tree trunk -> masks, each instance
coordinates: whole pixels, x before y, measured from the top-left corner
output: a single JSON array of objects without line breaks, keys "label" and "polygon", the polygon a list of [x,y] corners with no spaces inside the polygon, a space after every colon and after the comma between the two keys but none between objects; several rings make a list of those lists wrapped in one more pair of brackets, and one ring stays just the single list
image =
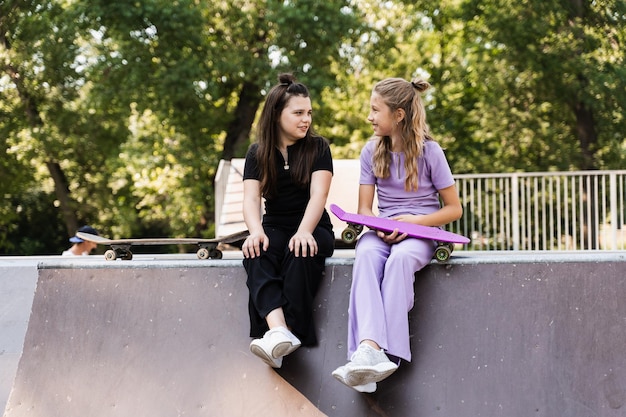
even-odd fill
[{"label": "tree trunk", "polygon": [[[234,157],[238,147],[242,145],[249,137],[256,114],[262,100],[258,86],[248,80],[243,84],[232,122],[228,126],[222,152],[221,159],[230,160]],[[205,210],[199,221],[196,225],[196,230],[198,234],[207,228],[208,224],[213,221],[208,220],[214,218],[214,214],[207,205]],[[215,188],[215,177],[213,176],[211,180],[213,191]]]},{"label": "tree trunk", "polygon": [[598,169],[595,163],[592,147],[596,144],[598,139],[592,109],[586,106],[582,101],[575,104],[573,108],[576,120],[576,133],[580,146],[582,159],[580,169],[587,170]]},{"label": "tree trunk", "polygon": [[[592,170],[597,169],[593,152],[593,145],[597,143],[597,134],[592,109],[587,106],[584,102],[581,101],[573,105],[573,109],[576,119],[576,133],[580,145],[581,155],[581,163],[580,168],[583,170]],[[582,215],[583,215],[583,234],[584,238],[583,245],[583,249],[598,249],[598,242],[596,238],[598,225],[595,207],[596,191],[593,182],[589,184],[583,178],[583,199],[584,203]]]},{"label": "tree trunk", "polygon": [[[78,222],[73,201],[71,200],[70,193],[66,178],[60,166],[57,162],[47,161],[46,164],[54,183],[55,191],[56,196],[60,203],[60,207],[69,237],[75,234]],[[28,124],[34,132],[39,132],[44,131],[44,123],[40,115],[38,103],[32,96],[24,84],[23,79],[16,66],[10,62],[6,62],[1,68],[8,75],[15,86],[23,106],[25,114]],[[1,44],[7,51],[11,46],[2,31]],[[36,133],[37,136],[43,133]]]},{"label": "tree trunk", "polygon": [[222,154],[222,159],[227,160],[231,160],[235,155],[237,148],[246,141],[249,137],[256,114],[262,100],[261,96],[259,92],[258,86],[250,82],[245,82],[242,87],[240,94],[233,121],[230,124],[227,131]]},{"label": "tree trunk", "polygon": [[68,183],[63,171],[58,163],[53,161],[47,161],[46,165],[53,180],[55,185],[55,195],[60,204],[61,213],[69,236],[73,236],[78,228],[78,223],[74,207],[75,205],[71,198]]},{"label": "tree trunk", "polygon": [[[572,106],[576,121],[575,132],[580,146],[581,156],[580,169],[585,170],[592,170],[597,169],[594,156],[594,145],[597,145],[598,137],[594,117],[593,108],[581,98],[576,102]],[[598,225],[597,214],[595,211],[595,201],[597,194],[593,183],[587,184],[587,181],[583,180],[584,203],[583,212],[583,232],[584,240],[583,245],[584,249],[597,249],[598,243],[596,238]],[[587,12],[587,5],[581,0],[570,0],[570,24],[573,28],[573,35],[577,38],[581,38],[585,37],[584,31],[576,26],[579,19],[584,19]],[[579,86],[579,90],[582,94],[589,84],[587,77],[582,73],[578,73]]]}]

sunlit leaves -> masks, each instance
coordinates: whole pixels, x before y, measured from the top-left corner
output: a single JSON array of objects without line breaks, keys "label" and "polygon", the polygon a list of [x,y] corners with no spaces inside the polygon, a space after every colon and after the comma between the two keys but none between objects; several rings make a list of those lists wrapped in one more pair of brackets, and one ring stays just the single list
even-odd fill
[{"label": "sunlit leaves", "polygon": [[[46,164],[54,161],[63,171],[78,220],[93,222],[112,237],[146,234],[175,235],[212,234],[213,186],[211,182],[225,145],[239,157],[253,138],[253,117],[237,118],[238,105],[247,104],[246,112],[253,114],[280,71],[292,71],[311,88],[315,128],[332,142],[334,156],[355,158],[372,132],[367,117],[371,87],[384,77],[424,77],[434,86],[425,98],[432,135],[444,146],[455,173],[579,169],[591,161],[598,168],[623,168],[626,155],[623,133],[626,129],[626,73],[623,47],[626,43],[626,7],[624,1],[506,0],[379,1],[375,0],[139,0],[131,2],[103,0],[39,1],[24,0],[0,2],[0,134],[6,151],[0,163],[1,178],[13,178],[0,185],[4,205],[0,205],[0,248],[11,227],[26,218],[20,198],[29,199],[38,210],[53,202],[45,216],[52,218],[59,205]],[[574,108],[591,110],[593,140],[582,150]]]}]

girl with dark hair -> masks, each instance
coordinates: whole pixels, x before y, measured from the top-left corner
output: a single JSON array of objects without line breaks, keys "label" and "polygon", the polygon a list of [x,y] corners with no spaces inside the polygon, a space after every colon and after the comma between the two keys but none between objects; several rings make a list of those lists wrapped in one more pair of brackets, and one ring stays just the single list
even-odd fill
[{"label": "girl with dark hair", "polygon": [[[290,74],[280,74],[278,83],[268,93],[257,127],[257,141],[248,149],[244,170],[244,190],[243,213],[250,235],[242,245],[249,295],[250,336],[255,338],[250,345],[250,351],[274,368],[280,368],[284,357],[302,345],[309,346],[317,343],[312,313],[312,304],[325,271],[325,259],[334,253],[334,235],[331,222],[325,207],[333,173],[332,157],[327,141],[312,131],[312,107],[308,89]],[[262,201],[265,209],[262,215]]]}]

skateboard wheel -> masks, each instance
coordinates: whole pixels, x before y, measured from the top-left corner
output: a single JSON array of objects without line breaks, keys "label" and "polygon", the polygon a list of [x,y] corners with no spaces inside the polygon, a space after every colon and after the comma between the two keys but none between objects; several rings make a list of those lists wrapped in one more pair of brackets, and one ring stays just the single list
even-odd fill
[{"label": "skateboard wheel", "polygon": [[448,245],[442,245],[437,247],[435,251],[435,259],[439,262],[444,262],[448,260],[451,254],[451,251]]},{"label": "skateboard wheel", "polygon": [[348,227],[342,231],[341,237],[344,242],[345,243],[349,244],[354,243],[359,233],[358,232],[354,227],[348,226],[350,227]]},{"label": "skateboard wheel", "polygon": [[121,257],[119,257],[123,260],[132,260],[133,256],[132,252],[128,251],[124,253],[123,253]]},{"label": "skateboard wheel", "polygon": [[222,259],[223,255],[222,251],[217,249],[214,249],[209,251],[209,258],[212,259]]},{"label": "skateboard wheel", "polygon": [[209,259],[210,255],[209,250],[206,248],[200,248],[197,252],[197,257],[204,260]]},{"label": "skateboard wheel", "polygon": [[108,249],[104,254],[105,260],[109,261],[117,259],[117,255],[115,251],[111,249]]}]

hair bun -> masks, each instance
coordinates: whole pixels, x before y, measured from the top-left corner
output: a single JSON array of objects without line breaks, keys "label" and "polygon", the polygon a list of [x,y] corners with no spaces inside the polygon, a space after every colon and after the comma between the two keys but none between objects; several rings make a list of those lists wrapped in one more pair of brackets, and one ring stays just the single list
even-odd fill
[{"label": "hair bun", "polygon": [[296,81],[296,79],[294,75],[289,73],[281,73],[278,78],[281,85],[286,85],[288,86],[292,84]]},{"label": "hair bun", "polygon": [[430,84],[427,82],[423,80],[419,79],[415,79],[411,81],[411,83],[415,89],[419,92],[423,92],[430,88]]}]

